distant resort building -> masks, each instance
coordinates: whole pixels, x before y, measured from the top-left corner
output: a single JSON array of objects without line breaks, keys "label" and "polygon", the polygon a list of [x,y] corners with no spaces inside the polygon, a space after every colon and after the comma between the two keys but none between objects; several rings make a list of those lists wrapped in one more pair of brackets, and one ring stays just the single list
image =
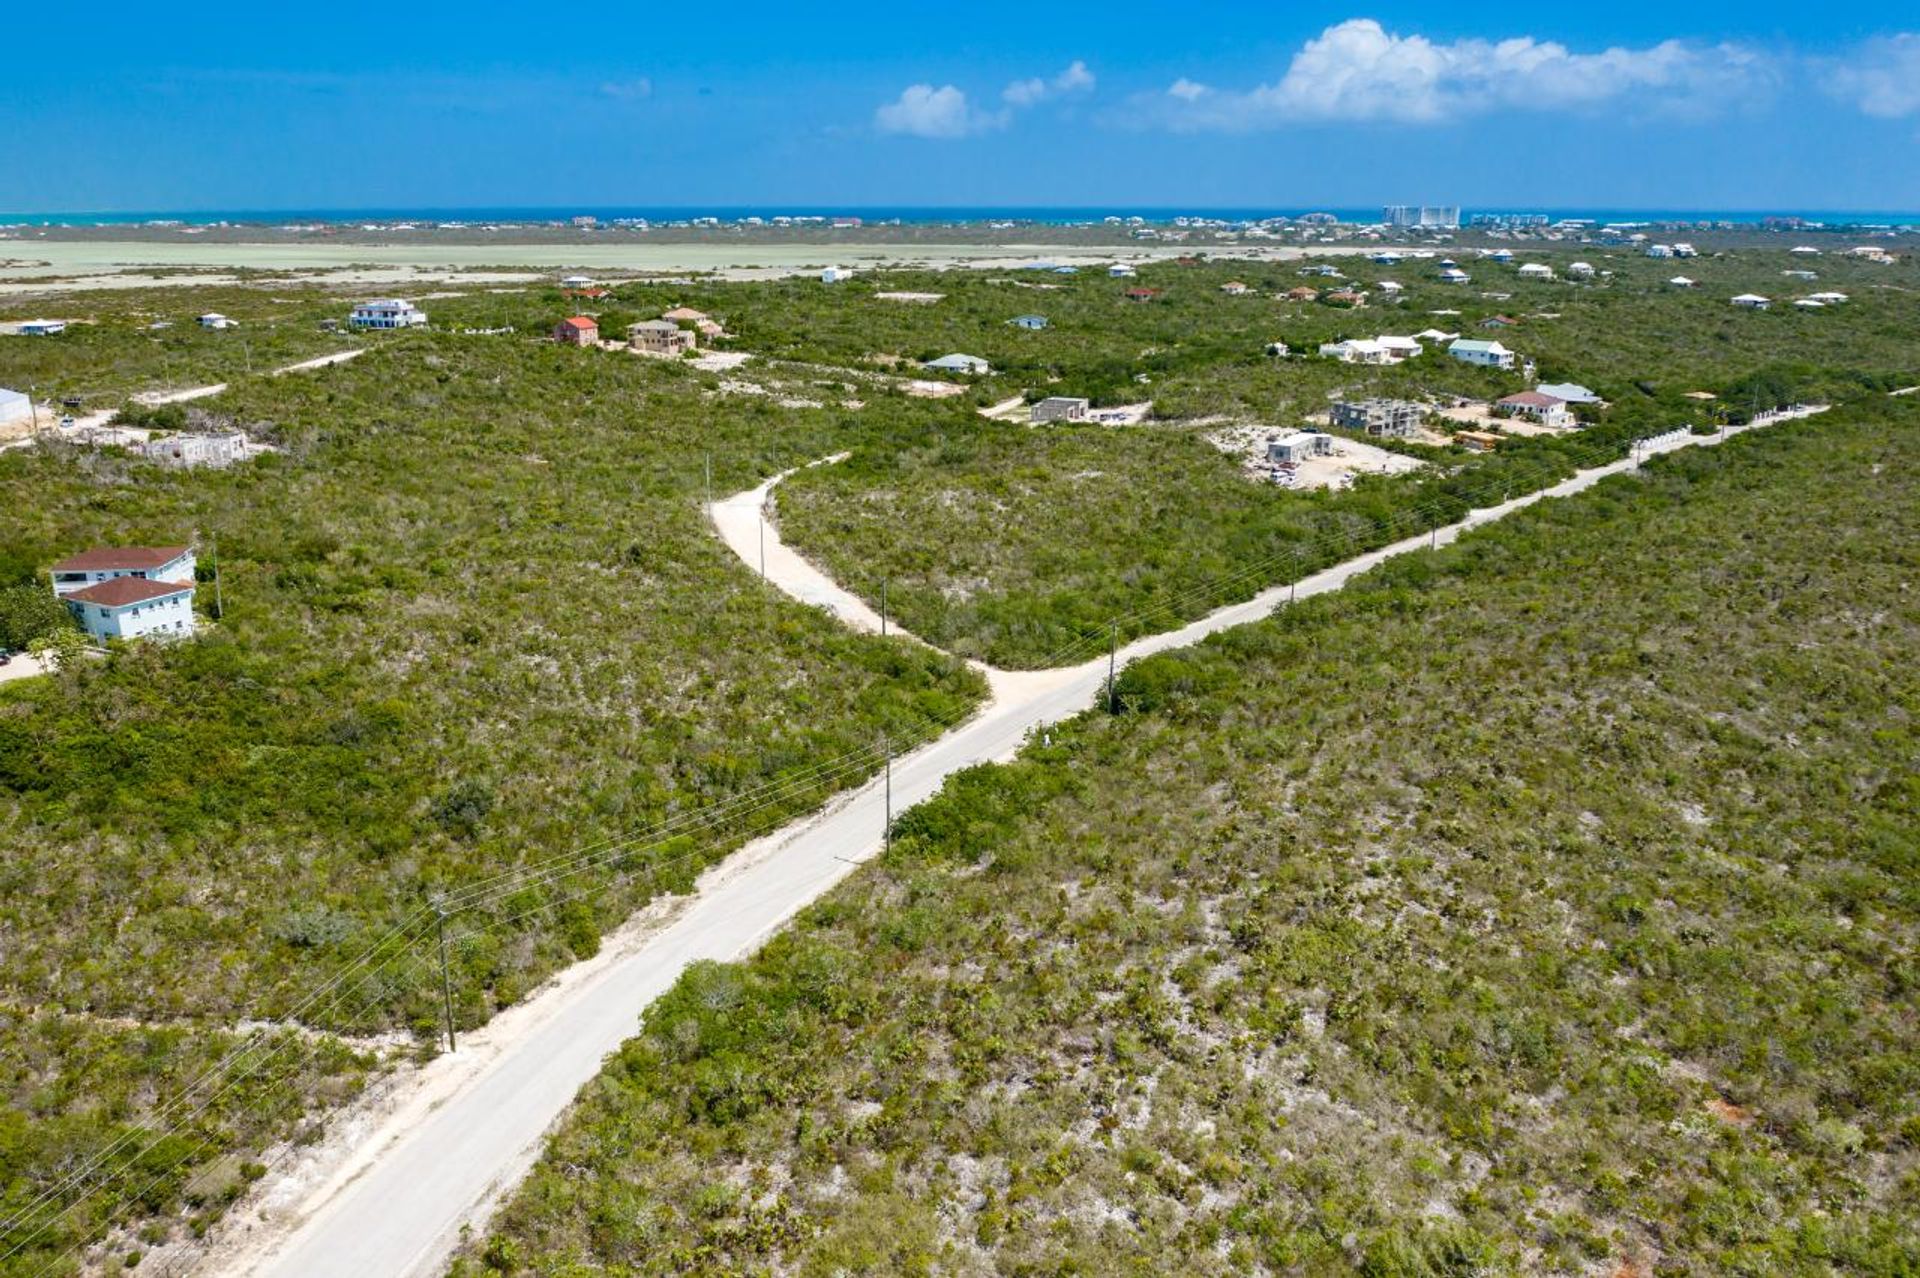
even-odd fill
[{"label": "distant resort building", "polygon": [[1566,270],[1568,277],[1574,279],[1591,279],[1595,273],[1595,269],[1592,264],[1584,261],[1576,261],[1569,264]]},{"label": "distant resort building", "polygon": [[409,301],[398,299],[386,299],[366,302],[355,306],[349,318],[350,325],[356,329],[377,330],[393,330],[427,325],[428,316]]},{"label": "distant resort building", "polygon": [[52,336],[64,333],[67,327],[67,322],[63,320],[30,320],[21,322],[18,326],[18,332],[24,336]]},{"label": "distant resort building", "polygon": [[1757,310],[1764,310],[1769,308],[1771,304],[1769,299],[1760,295],[1748,293],[1735,296],[1731,300],[1731,304],[1739,308]]},{"label": "distant resort building", "polygon": [[1122,263],[1115,263],[1108,268],[1109,276],[1115,278],[1133,278],[1137,273],[1133,266]]},{"label": "distant resort building", "polygon": [[1523,278],[1538,280],[1551,280],[1555,277],[1552,267],[1543,263],[1525,263],[1518,268],[1518,275]]},{"label": "distant resort building", "polygon": [[844,281],[852,277],[852,271],[846,268],[834,267],[829,267],[822,270],[819,277],[821,282],[830,284]]},{"label": "distant resort building", "polygon": [[197,322],[200,327],[211,330],[226,330],[238,327],[238,322],[220,313],[207,313],[197,317]]},{"label": "distant resort building", "polygon": [[189,637],[195,630],[193,609],[195,558],[190,546],[105,548],[90,550],[53,564],[50,573],[52,588],[87,633],[97,641],[145,637]]}]

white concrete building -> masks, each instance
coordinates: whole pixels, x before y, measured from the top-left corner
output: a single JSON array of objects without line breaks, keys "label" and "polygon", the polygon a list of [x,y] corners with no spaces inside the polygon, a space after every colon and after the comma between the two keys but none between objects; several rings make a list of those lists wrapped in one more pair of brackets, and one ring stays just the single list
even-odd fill
[{"label": "white concrete building", "polygon": [[107,581],[128,577],[178,583],[193,581],[196,563],[194,552],[187,546],[167,547],[126,547],[93,549],[58,562],[49,570],[54,594],[60,596]]},{"label": "white concrete building", "polygon": [[24,336],[49,336],[63,334],[67,327],[66,320],[30,320],[21,322],[18,327],[18,332]]},{"label": "white concrete building", "polygon": [[354,308],[349,319],[351,326],[358,329],[392,330],[426,325],[429,319],[425,313],[408,301],[400,299],[385,299],[361,303]]},{"label": "white concrete building", "polygon": [[1035,424],[1059,421],[1085,421],[1090,411],[1090,401],[1085,398],[1057,396],[1050,396],[1032,405],[1030,411],[1030,421]]},{"label": "white concrete building", "polygon": [[1109,276],[1115,278],[1130,278],[1136,276],[1137,272],[1133,266],[1122,263],[1115,263],[1108,268]]},{"label": "white concrete building", "polygon": [[1518,268],[1518,275],[1522,278],[1537,280],[1551,280],[1555,277],[1552,267],[1543,263],[1525,263]]},{"label": "white concrete building", "polygon": [[852,277],[852,271],[846,268],[834,267],[829,267],[822,270],[819,277],[821,282],[830,284],[844,281]]},{"label": "white concrete building", "polygon": [[1592,264],[1584,261],[1575,261],[1567,266],[1567,276],[1574,279],[1591,279],[1595,273],[1595,269]]},{"label": "white concrete building", "polygon": [[238,322],[220,313],[207,313],[197,317],[197,323],[203,328],[222,331],[238,327]]},{"label": "white concrete building", "polygon": [[195,558],[190,546],[104,548],[87,551],[56,563],[49,571],[53,593],[63,600],[84,629],[97,640],[140,637],[146,635],[184,636],[192,634]]},{"label": "white concrete building", "polygon": [[62,599],[83,629],[96,641],[150,637],[178,638],[191,636],[196,626],[192,605],[195,585],[126,577],[105,582],[63,595]]},{"label": "white concrete building", "polygon": [[1470,282],[1470,276],[1465,272],[1455,267],[1444,268],[1440,273],[1439,278],[1443,283],[1458,284],[1465,284]]},{"label": "white concrete building", "polygon": [[1535,391],[1527,391],[1504,397],[1496,402],[1496,408],[1514,416],[1523,417],[1547,427],[1562,428],[1575,424],[1566,402],[1554,396]]},{"label": "white concrete building", "polygon": [[0,428],[33,420],[34,414],[30,399],[25,393],[0,387]]},{"label": "white concrete building", "polygon": [[1322,432],[1294,431],[1269,442],[1267,451],[1268,461],[1278,463],[1297,463],[1311,457],[1331,455],[1332,437]]},{"label": "white concrete building", "polygon": [[1770,300],[1763,296],[1749,293],[1735,296],[1731,300],[1731,304],[1740,308],[1760,310],[1766,310],[1770,305]]},{"label": "white concrete building", "polygon": [[1515,363],[1515,353],[1496,340],[1461,339],[1453,342],[1448,349],[1448,354],[1457,360],[1478,366],[1511,369]]},{"label": "white concrete building", "polygon": [[166,466],[181,468],[223,468],[267,450],[264,446],[253,446],[242,431],[225,431],[180,433],[149,440],[134,447],[142,456]]}]

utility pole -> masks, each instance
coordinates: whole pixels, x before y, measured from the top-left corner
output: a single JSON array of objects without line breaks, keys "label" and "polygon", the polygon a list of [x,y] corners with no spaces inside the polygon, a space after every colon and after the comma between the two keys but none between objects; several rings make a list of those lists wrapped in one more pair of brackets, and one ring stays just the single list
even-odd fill
[{"label": "utility pole", "polygon": [[880,586],[879,598],[880,606],[880,632],[882,639],[888,635],[887,607],[887,578],[883,576]]},{"label": "utility pole", "polygon": [[766,575],[765,548],[765,512],[763,507],[760,513],[758,528],[759,548],[759,567],[760,575],[764,581]]},{"label": "utility pole", "polygon": [[1116,681],[1117,659],[1117,623],[1110,624],[1110,655],[1108,681],[1109,715],[1117,715],[1117,685]]},{"label": "utility pole", "polygon": [[891,765],[892,753],[889,739],[883,734],[882,743],[885,759],[883,851],[890,852],[891,846]]},{"label": "utility pole", "polygon": [[709,451],[705,454],[704,461],[706,503],[710,509],[713,503],[712,492],[711,459],[711,452]]},{"label": "utility pole", "polygon": [[446,915],[443,901],[435,900],[436,921],[443,992],[443,1005],[449,1053],[457,1050],[451,996],[451,988],[444,926]]},{"label": "utility pole", "polygon": [[224,620],[224,610],[220,562],[217,546],[217,535],[210,534],[210,545],[215,577],[216,595],[215,620]]}]

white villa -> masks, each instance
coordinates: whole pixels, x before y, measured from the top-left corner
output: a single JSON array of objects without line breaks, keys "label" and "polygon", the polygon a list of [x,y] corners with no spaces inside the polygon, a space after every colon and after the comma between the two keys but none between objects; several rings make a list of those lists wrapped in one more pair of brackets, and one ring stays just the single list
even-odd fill
[{"label": "white villa", "polygon": [[1765,310],[1770,306],[1770,300],[1763,296],[1749,293],[1735,296],[1731,300],[1731,304],[1737,307],[1748,309]]},{"label": "white villa", "polygon": [[192,634],[195,627],[193,609],[195,558],[190,546],[105,548],[90,550],[58,562],[49,569],[53,593],[62,599],[84,629],[96,640],[149,636],[182,637]]},{"label": "white villa", "polygon": [[220,313],[207,313],[197,317],[197,322],[201,328],[213,330],[225,330],[238,327],[238,322]]},{"label": "white villa", "polygon": [[1449,267],[1440,272],[1439,278],[1443,283],[1462,284],[1470,283],[1470,275],[1456,267]]},{"label": "white villa", "polygon": [[1496,407],[1515,416],[1524,417],[1544,426],[1559,428],[1573,425],[1573,420],[1565,401],[1555,396],[1535,391],[1525,391],[1496,400]]},{"label": "white villa", "polygon": [[1506,369],[1513,368],[1515,361],[1515,353],[1496,340],[1461,339],[1453,341],[1448,348],[1448,354],[1457,360],[1479,366]]},{"label": "white villa", "polygon": [[1575,261],[1567,266],[1567,274],[1570,278],[1579,279],[1591,279],[1595,273],[1595,269],[1590,263],[1583,261]]},{"label": "white villa", "polygon": [[386,299],[361,303],[353,309],[349,321],[352,327],[362,329],[392,330],[427,325],[428,316],[409,301],[398,299]]},{"label": "white villa", "polygon": [[988,361],[980,357],[959,353],[953,353],[928,362],[925,367],[969,375],[982,375],[990,373],[991,369]]},{"label": "white villa", "polygon": [[1552,267],[1543,263],[1525,263],[1518,268],[1518,275],[1523,278],[1539,280],[1550,280],[1554,278],[1554,273]]},{"label": "white villa", "polygon": [[1570,404],[1603,404],[1601,397],[1591,389],[1579,383],[1543,383],[1534,388],[1541,394],[1551,396]]},{"label": "white villa", "polygon": [[1671,278],[1667,283],[1674,288],[1690,289],[1696,286],[1696,281],[1683,275],[1679,275]]},{"label": "white villa", "polygon": [[1115,278],[1128,278],[1136,276],[1137,272],[1133,266],[1123,263],[1115,263],[1108,268],[1108,276]]},{"label": "white villa", "polygon": [[1379,339],[1361,338],[1320,344],[1319,355],[1350,364],[1377,365],[1390,365],[1402,362],[1405,356],[1388,347]]}]

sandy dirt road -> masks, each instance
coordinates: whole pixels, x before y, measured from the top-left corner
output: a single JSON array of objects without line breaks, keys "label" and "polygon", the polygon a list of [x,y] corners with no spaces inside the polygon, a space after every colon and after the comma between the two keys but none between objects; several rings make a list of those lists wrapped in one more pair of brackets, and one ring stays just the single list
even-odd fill
[{"label": "sandy dirt road", "polygon": [[[697,960],[733,961],[747,955],[881,848],[885,809],[883,784],[877,779],[747,847],[704,875],[690,897],[620,930],[599,956],[563,974],[410,1079],[410,1093],[373,1127],[357,1134],[337,1165],[309,1179],[306,1191],[264,1214],[258,1202],[239,1207],[208,1272],[295,1278],[409,1278],[442,1272],[466,1229],[477,1231],[535,1161],[544,1136],[611,1053],[636,1032],[641,1012]],[[994,671],[992,699],[975,717],[894,762],[891,781],[894,811],[922,802],[959,768],[1011,757],[1036,728],[1080,713],[1096,700],[1108,672],[1105,656],[1081,665],[1035,672]],[[1637,464],[1631,458],[1584,472],[1548,490],[1478,511],[1454,526],[1412,537],[1120,649],[1121,663],[1196,642],[1208,635],[1264,617],[1289,599],[1331,592],[1390,557],[1455,540],[1461,533],[1548,498],[1576,494]],[[877,615],[783,543],[771,523],[765,527],[767,581],[806,603],[828,608],[856,628],[877,629]],[[760,571],[761,508],[775,480],[712,506],[717,530],[751,570]],[[1641,450],[1640,457],[1730,439],[1729,432],[1708,438],[1675,433]]]}]

